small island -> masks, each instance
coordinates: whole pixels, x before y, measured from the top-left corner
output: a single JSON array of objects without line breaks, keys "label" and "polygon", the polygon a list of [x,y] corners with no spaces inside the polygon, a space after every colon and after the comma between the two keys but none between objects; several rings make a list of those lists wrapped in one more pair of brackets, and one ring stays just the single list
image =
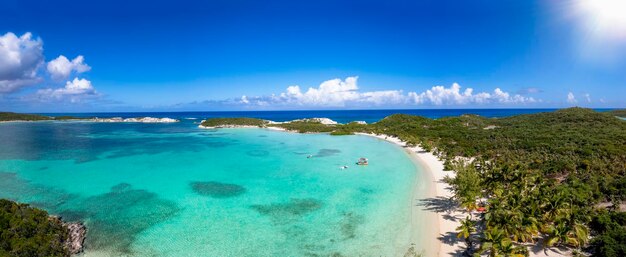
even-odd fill
[{"label": "small island", "polygon": [[95,122],[111,122],[115,123],[119,122],[134,123],[170,123],[179,122],[179,120],[165,117],[166,118],[142,117],[125,118],[117,117],[109,118],[87,117],[61,116],[47,116],[36,114],[25,114],[9,112],[0,112],[0,122],[10,122],[43,121],[72,121]]}]

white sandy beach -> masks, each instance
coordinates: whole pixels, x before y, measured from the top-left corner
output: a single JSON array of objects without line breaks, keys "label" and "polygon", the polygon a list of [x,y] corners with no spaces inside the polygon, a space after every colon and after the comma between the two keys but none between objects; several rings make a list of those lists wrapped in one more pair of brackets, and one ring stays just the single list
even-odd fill
[{"label": "white sandy beach", "polygon": [[[356,134],[375,137],[398,145],[405,148],[419,163],[422,168],[428,173],[432,179],[434,187],[431,191],[429,202],[440,206],[427,206],[422,196],[414,194],[413,201],[414,214],[421,211],[425,211],[430,212],[430,215],[436,215],[436,219],[437,223],[434,227],[434,231],[425,231],[433,234],[428,242],[428,246],[423,249],[427,256],[459,256],[464,250],[464,241],[456,239],[456,233],[457,221],[465,218],[466,214],[451,206],[456,206],[449,200],[452,194],[447,185],[442,179],[446,176],[454,176],[454,172],[444,171],[444,164],[436,156],[429,152],[425,151],[420,146],[412,147],[407,147],[403,141],[396,137],[362,133]],[[424,233],[423,229],[418,231],[415,225],[414,233]],[[421,221],[421,227],[424,228],[423,223],[428,221]]]}]

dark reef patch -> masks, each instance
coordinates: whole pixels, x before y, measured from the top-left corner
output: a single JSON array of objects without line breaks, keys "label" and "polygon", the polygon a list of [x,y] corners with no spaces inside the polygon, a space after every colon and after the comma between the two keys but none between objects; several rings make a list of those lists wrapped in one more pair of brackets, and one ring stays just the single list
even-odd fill
[{"label": "dark reef patch", "polygon": [[317,210],[322,207],[322,203],[318,200],[310,198],[300,199],[293,198],[289,202],[283,203],[274,203],[263,205],[252,205],[251,208],[257,211],[261,214],[271,217],[274,222],[279,223],[287,223],[292,221],[304,215]]},{"label": "dark reef patch", "polygon": [[263,150],[251,150],[246,152],[247,155],[255,157],[262,157],[267,156],[269,155],[269,151]]},{"label": "dark reef patch", "polygon": [[359,225],[363,224],[364,220],[364,216],[356,214],[352,212],[346,212],[348,213],[344,213],[342,219],[340,223],[340,229],[344,240],[349,239],[355,238],[356,236],[356,231]]},{"label": "dark reef patch", "polygon": [[235,197],[240,195],[246,192],[246,189],[242,186],[234,184],[224,183],[212,181],[204,182],[199,182],[191,182],[190,185],[195,193],[205,196],[209,196],[215,198],[224,198]]},{"label": "dark reef patch", "polygon": [[371,194],[375,191],[374,190],[370,188],[361,187],[358,189],[360,193],[367,194]]},{"label": "dark reef patch", "polygon": [[86,198],[77,205],[82,209],[72,210],[62,213],[64,217],[75,219],[86,220],[86,225],[90,232],[85,242],[86,248],[100,250],[113,251],[121,255],[132,254],[131,246],[137,235],[149,228],[174,216],[179,210],[176,204],[168,200],[159,198],[155,193],[133,189],[129,184],[123,183],[112,187],[111,192]]},{"label": "dark reef patch", "polygon": [[314,155],[314,157],[326,157],[334,155],[340,153],[341,151],[337,149],[320,149],[317,154]]}]

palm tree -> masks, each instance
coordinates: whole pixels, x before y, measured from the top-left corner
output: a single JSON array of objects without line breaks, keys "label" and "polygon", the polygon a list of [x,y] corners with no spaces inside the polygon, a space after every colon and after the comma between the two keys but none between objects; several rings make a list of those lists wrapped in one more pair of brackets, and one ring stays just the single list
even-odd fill
[{"label": "palm tree", "polygon": [[517,246],[509,239],[505,239],[501,241],[500,250],[500,254],[507,257],[526,257],[530,254],[529,253],[527,248],[523,246]]},{"label": "palm tree", "polygon": [[504,232],[502,230],[495,228],[491,228],[493,229],[488,229],[484,231],[484,235],[481,239],[482,243],[479,250],[479,253],[489,252],[489,256],[492,257],[500,256],[499,252],[500,252],[502,242],[505,238]]},{"label": "palm tree", "polygon": [[461,221],[461,225],[455,229],[458,231],[457,237],[460,238],[464,238],[466,245],[466,251],[468,254],[472,254],[471,253],[473,246],[471,239],[471,234],[477,231],[476,230],[475,226],[477,221],[473,221],[469,216],[465,218],[467,219]]},{"label": "palm tree", "polygon": [[575,247],[579,248],[583,246],[587,243],[589,234],[588,228],[582,224],[578,223],[575,223],[571,228],[569,232],[568,231],[567,243]]},{"label": "palm tree", "polygon": [[576,247],[581,247],[587,243],[588,239],[589,232],[587,227],[579,223],[575,223],[569,226],[564,221],[560,221],[555,224],[549,225],[546,230],[548,237],[545,243],[548,247],[560,244],[565,244],[570,245]]}]

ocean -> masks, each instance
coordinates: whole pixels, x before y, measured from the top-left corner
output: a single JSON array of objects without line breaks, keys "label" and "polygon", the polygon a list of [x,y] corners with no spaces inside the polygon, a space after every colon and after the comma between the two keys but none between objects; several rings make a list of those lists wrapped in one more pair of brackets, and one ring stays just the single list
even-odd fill
[{"label": "ocean", "polygon": [[[326,117],[342,123],[359,120],[371,123],[393,113],[404,113],[436,118],[469,113],[492,117],[551,111],[547,109],[479,109],[475,110],[391,110],[355,111],[208,112],[110,113],[53,114],[64,115],[110,117],[167,117],[181,119],[181,122],[151,124],[129,123],[57,122],[53,121],[0,123],[0,197],[32,204],[69,221],[83,221],[88,229],[84,256],[402,256],[411,244],[428,255],[429,241],[437,237],[430,232],[437,222],[425,214],[414,211],[419,199],[427,197],[432,188],[432,180],[402,147],[368,136],[332,136],[324,134],[301,134],[258,129],[226,129],[210,130],[197,128],[200,120],[209,117],[254,117],[278,121],[312,117]],[[370,158],[368,167],[354,165],[360,157]]]}]

